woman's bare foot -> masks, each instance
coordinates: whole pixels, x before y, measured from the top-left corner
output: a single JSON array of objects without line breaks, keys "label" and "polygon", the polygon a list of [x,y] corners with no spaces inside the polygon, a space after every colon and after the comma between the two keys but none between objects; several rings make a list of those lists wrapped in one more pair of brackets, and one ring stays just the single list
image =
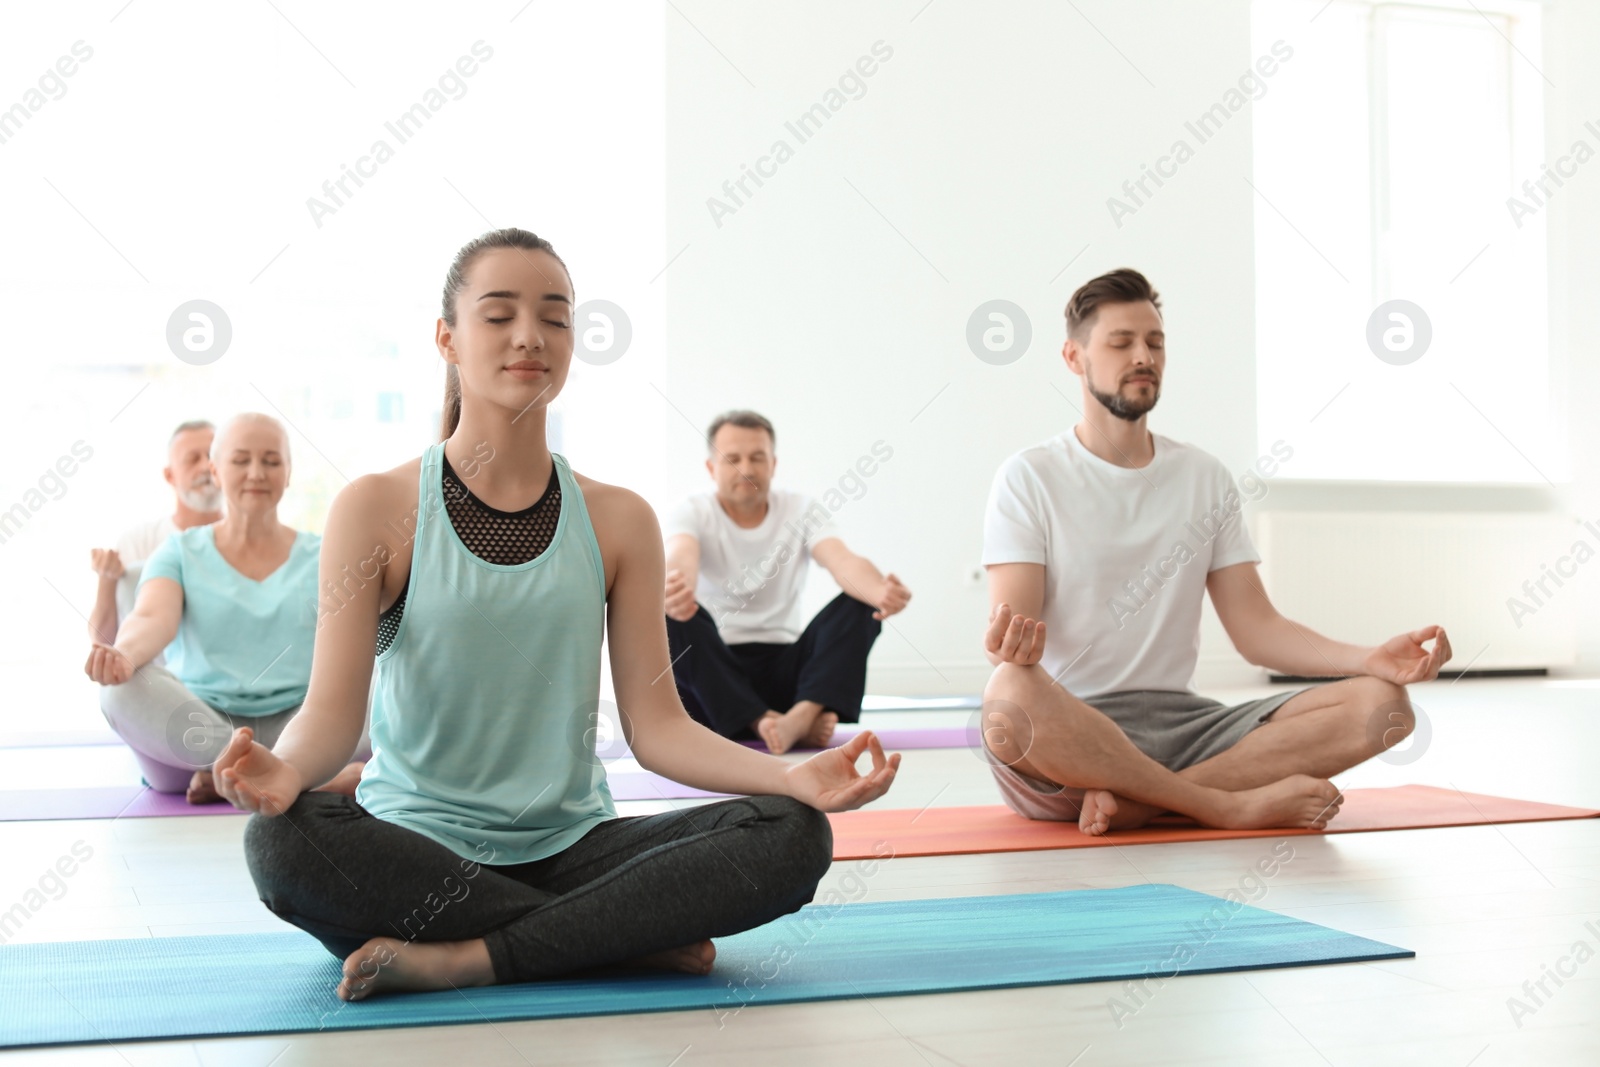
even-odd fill
[{"label": "woman's bare foot", "polygon": [[360,762],[348,763],[332,780],[312,791],[338,793],[350,796],[354,796],[362,774],[364,763]]},{"label": "woman's bare foot", "polygon": [[699,975],[709,974],[713,968],[716,952],[713,943],[708,939],[693,944],[644,956],[628,962],[627,966],[632,966],[675,971]]},{"label": "woman's bare foot", "polygon": [[213,803],[223,799],[215,787],[214,779],[210,770],[196,770],[192,776],[186,791],[186,799],[189,804],[198,805]]},{"label": "woman's bare foot", "polygon": [[1102,835],[1109,830],[1120,830],[1140,827],[1159,815],[1164,814],[1166,809],[1120,796],[1103,789],[1087,789],[1080,804],[1079,831],[1092,836]]},{"label": "woman's bare foot", "polygon": [[837,713],[825,710],[818,714],[812,726],[804,739],[806,745],[818,748],[823,748],[827,747],[833,736],[839,720]]},{"label": "woman's bare foot", "polygon": [[783,754],[807,736],[821,710],[821,705],[810,701],[803,701],[786,713],[768,712],[755,723],[757,733],[773,754]]},{"label": "woman's bare foot", "polygon": [[1302,828],[1323,829],[1336,815],[1343,798],[1337,787],[1330,781],[1298,773],[1264,786],[1230,793],[1232,802],[1217,825],[1232,829]]},{"label": "woman's bare foot", "polygon": [[434,942],[409,942],[387,937],[378,937],[369,941],[344,960],[342,978],[337,987],[337,996],[348,1001],[360,1000],[379,992],[433,990],[494,984],[494,973],[485,942],[481,938],[468,941]]}]

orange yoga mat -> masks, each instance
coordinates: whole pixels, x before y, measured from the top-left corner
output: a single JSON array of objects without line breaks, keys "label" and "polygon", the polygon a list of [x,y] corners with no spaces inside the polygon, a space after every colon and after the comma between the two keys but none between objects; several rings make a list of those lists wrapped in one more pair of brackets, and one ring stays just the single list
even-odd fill
[{"label": "orange yoga mat", "polygon": [[1114,831],[1102,836],[1084,835],[1074,823],[1029,820],[1000,805],[989,806],[864,810],[831,814],[835,860],[1000,852],[1388,830],[1600,817],[1600,810],[1554,805],[1420,785],[1407,786],[1347,790],[1339,813],[1325,830],[1281,829],[1239,831],[1203,828],[1186,819],[1168,816],[1140,829]]}]

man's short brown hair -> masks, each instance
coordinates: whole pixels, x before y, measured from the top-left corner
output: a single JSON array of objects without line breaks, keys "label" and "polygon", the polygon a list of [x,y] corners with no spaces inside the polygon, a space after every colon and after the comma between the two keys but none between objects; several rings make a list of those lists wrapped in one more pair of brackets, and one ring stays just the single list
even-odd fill
[{"label": "man's short brown hair", "polygon": [[731,424],[742,428],[766,430],[775,452],[775,432],[770,421],[754,411],[741,409],[724,412],[716,417],[711,424],[706,437],[709,454],[715,454],[714,438],[722,426]]},{"label": "man's short brown hair", "polygon": [[1119,268],[1089,281],[1072,294],[1065,309],[1068,336],[1079,343],[1086,342],[1099,308],[1104,304],[1151,302],[1159,314],[1161,305],[1158,293],[1141,273],[1130,268]]}]

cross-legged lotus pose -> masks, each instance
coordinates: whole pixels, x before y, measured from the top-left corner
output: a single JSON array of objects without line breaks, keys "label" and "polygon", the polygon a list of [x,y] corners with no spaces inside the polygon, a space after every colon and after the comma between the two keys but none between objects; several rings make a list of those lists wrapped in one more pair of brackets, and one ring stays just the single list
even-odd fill
[{"label": "cross-legged lotus pose", "polygon": [[[889,789],[899,764],[870,733],[796,764],[754,751],[707,730],[687,715],[675,692],[664,623],[664,557],[657,517],[638,494],[579,475],[546,444],[546,411],[565,383],[573,358],[573,283],[549,243],[521,229],[489,232],[461,249],[447,277],[435,342],[447,366],[443,439],[400,468],[358,478],[339,493],[328,514],[321,559],[322,587],[340,592],[324,603],[306,704],[270,751],[239,729],[217,764],[218,789],[253,815],[244,831],[247,862],[264,904],[346,960],[337,994],[351,1001],[382,991],[528,981],[616,963],[709,972],[716,938],[765,923],[805,905],[831,861],[831,831],[824,812],[858,807]],[[602,636],[606,636],[622,728],[641,766],[703,790],[749,795],[659,815],[618,817],[595,750]],[[306,791],[337,774],[356,745],[376,661],[372,752],[354,796]],[[861,775],[854,762],[870,750],[872,770]]]},{"label": "cross-legged lotus pose", "polygon": [[[1222,463],[1198,449],[1147,431],[1146,416],[1158,398],[1167,358],[1158,296],[1143,276],[1126,268],[1095,279],[1076,291],[1067,307],[1066,364],[1082,378],[1083,418],[1074,428],[1007,459],[994,480],[986,511],[983,562],[988,570],[992,612],[983,644],[994,671],[985,690],[982,717],[986,753],[1006,803],[1030,819],[1077,820],[1085,834],[1135,827],[1169,811],[1225,828],[1325,827],[1342,799],[1329,778],[1404,740],[1416,721],[1404,685],[1433,679],[1452,653],[1443,628],[1427,626],[1369,648],[1333,641],[1279,615],[1257,577],[1257,556],[1241,516],[1239,489]],[[1189,691],[1198,653],[1201,603],[1207,592],[1233,644],[1248,661],[1293,676],[1346,678],[1229,707]]]},{"label": "cross-legged lotus pose", "polygon": [[[320,537],[279,523],[276,511],[290,479],[289,445],[283,426],[269,415],[245,412],[229,421],[215,438],[208,468],[226,506],[221,520],[171,532],[143,564],[132,612],[116,631],[114,643],[93,642],[84,672],[100,685],[100,706],[108,722],[132,749],[149,786],[160,793],[183,792],[191,804],[217,802],[212,764],[245,722],[269,748],[298,711],[307,689],[315,631],[315,586]],[[323,788],[353,790],[359,766],[351,765]],[[171,657],[169,665],[154,662],[164,648]]]},{"label": "cross-legged lotus pose", "polygon": [[[707,467],[716,489],[686,498],[665,517],[667,566],[665,594],[669,648],[680,698],[692,717],[730,738],[758,735],[774,754],[799,745],[826,746],[839,722],[858,723],[865,689],[868,655],[886,619],[904,609],[912,595],[894,573],[881,574],[871,561],[848,549],[830,515],[847,499],[831,487],[820,501],[803,493],[771,486],[777,463],[774,427],[753,410],[719,414],[707,434]],[[828,570],[842,591],[801,628],[801,596],[811,558]],[[865,491],[854,469],[846,478]]]}]

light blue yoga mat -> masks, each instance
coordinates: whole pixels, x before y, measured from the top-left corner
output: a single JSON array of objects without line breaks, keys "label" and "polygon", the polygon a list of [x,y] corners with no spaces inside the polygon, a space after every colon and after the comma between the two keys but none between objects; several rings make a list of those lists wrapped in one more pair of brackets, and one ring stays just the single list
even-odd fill
[{"label": "light blue yoga mat", "polygon": [[718,940],[716,970],[708,976],[645,972],[424,993],[387,994],[348,1004],[334,994],[341,963],[301,932],[0,945],[0,1046],[375,1028],[711,1008],[720,1016],[765,1004],[1133,978],[1411,957],[1415,952],[1171,885],[1146,885],[1116,889],[866,903],[815,904],[754,930]]}]

